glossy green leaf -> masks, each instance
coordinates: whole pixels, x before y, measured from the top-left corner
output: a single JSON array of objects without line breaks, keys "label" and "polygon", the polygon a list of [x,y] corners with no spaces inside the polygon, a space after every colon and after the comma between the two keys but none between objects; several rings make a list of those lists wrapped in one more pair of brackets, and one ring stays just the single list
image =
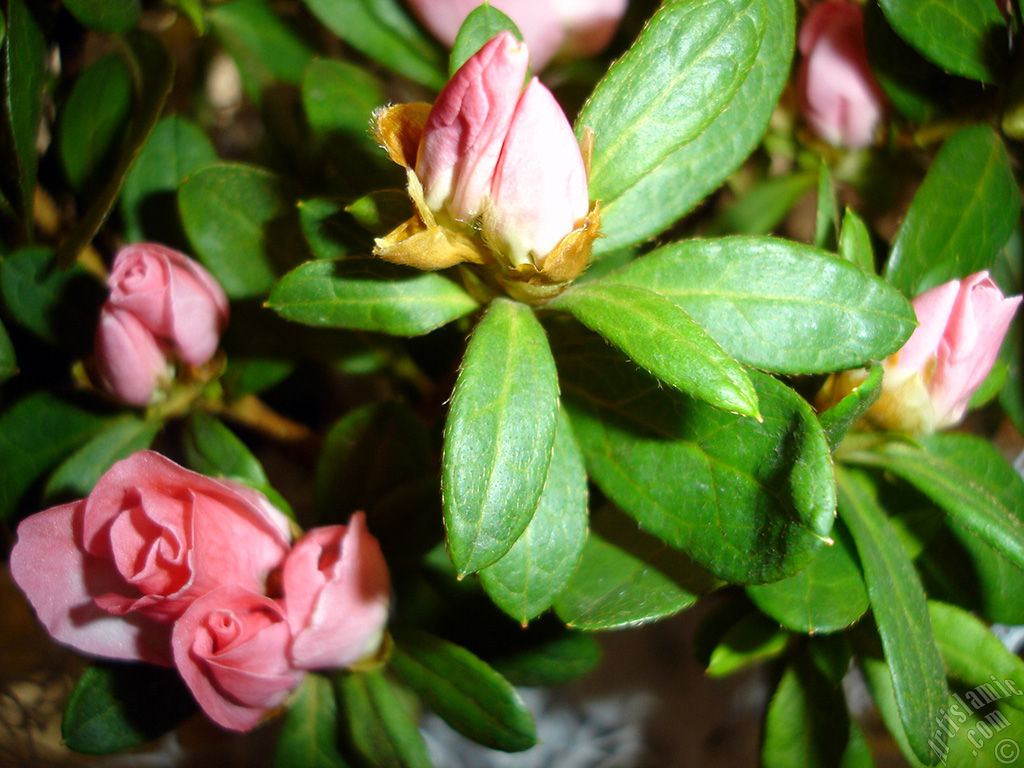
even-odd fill
[{"label": "glossy green leaf", "polygon": [[379,671],[360,673],[343,673],[334,680],[341,714],[339,722],[345,731],[351,746],[360,759],[359,763],[384,768],[432,768],[425,743],[417,728],[415,720],[386,677]]},{"label": "glossy green leaf", "polygon": [[424,272],[372,259],[336,260],[321,259],[302,265],[285,276],[273,290],[266,304],[284,318],[305,324],[381,332],[399,336],[420,336],[476,310],[479,304],[461,287],[440,273]]},{"label": "glossy green leaf", "polygon": [[[794,48],[794,3],[790,0],[760,0],[750,8],[758,10],[745,17],[744,24],[763,23],[763,38],[745,75],[740,69],[734,73],[743,83],[730,99],[727,91],[716,96],[727,96],[722,111],[690,140],[677,146],[632,185],[613,196],[591,177],[591,196],[602,200],[602,238],[595,243],[595,254],[610,253],[645,240],[659,233],[690,210],[729,176],[760,142],[788,76]],[[633,99],[634,84],[627,78],[613,81],[609,73],[609,85],[599,85],[624,101]],[[575,124],[579,136],[587,125],[596,130],[598,142],[604,128],[589,117],[593,108],[588,106]],[[655,80],[648,81],[642,54],[629,54],[635,56],[628,68],[637,70],[647,88],[656,88]],[[701,13],[709,3],[677,4],[676,14],[684,6],[690,6],[693,13]],[[666,125],[674,125],[680,113],[666,112]],[[633,109],[643,109],[646,96],[637,94]],[[653,58],[664,60],[661,66],[671,67],[672,57],[655,54]],[[609,183],[615,182],[616,168],[608,167]],[[698,82],[683,90],[691,94],[702,87]],[[739,62],[726,53],[727,66],[736,66]],[[728,3],[716,4],[722,13],[727,13]],[[692,31],[700,41],[701,29]],[[681,94],[683,100],[696,97]],[[615,133],[605,138],[613,141]]]},{"label": "glossy green leaf", "polygon": [[[953,605],[936,601],[929,601],[928,607],[937,645],[949,676],[973,688],[987,686],[989,690],[1024,690],[1024,661],[1012,652],[980,621],[971,614]],[[1024,695],[1017,694],[1006,698],[1007,705],[1024,710]]]},{"label": "glossy green leaf", "polygon": [[983,0],[933,0],[923,3],[918,0],[880,0],[880,4],[893,28],[924,56],[950,72],[987,83],[1000,82],[1008,51],[1006,23],[997,4]]},{"label": "glossy green leaf", "polygon": [[846,260],[870,274],[874,274],[875,269],[874,254],[869,230],[863,221],[851,208],[847,208],[843,218],[839,242],[839,255]]},{"label": "glossy green leaf", "polygon": [[1018,221],[1020,210],[1020,194],[1011,171],[1009,158],[1001,140],[989,127],[983,125],[962,129],[946,141],[913,199],[894,241],[885,272],[886,280],[910,297],[952,279],[957,279],[990,267]]},{"label": "glossy green leaf", "polygon": [[823,674],[805,660],[801,659],[787,667],[769,704],[765,721],[764,739],[762,745],[762,765],[766,768],[850,768],[861,765],[844,761],[844,754],[852,748],[857,750],[856,736],[851,730],[851,723],[841,687],[833,686]]},{"label": "glossy green leaf", "polygon": [[139,0],[63,0],[63,5],[85,26],[94,30],[106,32],[123,32],[135,26],[141,18],[141,5]]},{"label": "glossy green leaf", "polygon": [[348,0],[344,3],[333,0],[304,0],[305,4],[329,30],[357,50],[374,60],[415,81],[434,89],[440,89],[446,82],[446,60],[437,44],[420,29],[397,0]]},{"label": "glossy green leaf", "polygon": [[217,164],[203,168],[186,179],[179,189],[178,202],[184,228],[198,258],[211,272],[231,299],[265,295],[273,287],[277,277],[302,260],[307,253],[296,210],[297,197],[283,179],[264,169],[240,164]]},{"label": "glossy green leaf", "polygon": [[883,281],[842,260],[811,247],[780,239],[753,237],[736,237],[712,240],[689,240],[661,247],[607,277],[604,281],[634,285],[658,293],[679,305],[736,359],[755,367],[785,373],[807,373],[852,368],[895,352],[912,332],[917,320],[909,303]]},{"label": "glossy green leaf", "polygon": [[954,519],[947,519],[945,522],[965,550],[978,584],[979,612],[990,621],[1013,625],[1024,624],[1024,602],[1017,598],[1024,593],[1024,571],[1015,566],[992,547]]},{"label": "glossy green leaf", "polygon": [[709,224],[703,233],[709,237],[736,234],[763,235],[769,233],[783,221],[797,201],[814,186],[814,176],[809,173],[796,173],[780,177],[768,179],[762,182],[719,213]]},{"label": "glossy green leaf", "polygon": [[813,243],[815,247],[828,250],[835,250],[837,245],[836,238],[838,222],[838,207],[835,190],[826,164],[822,162],[819,166],[815,228]]},{"label": "glossy green leaf", "polygon": [[875,497],[874,490],[864,475],[843,470],[837,473],[840,515],[852,534],[863,569],[869,596],[891,676],[897,709],[913,753],[923,762],[934,762],[928,742],[941,715],[940,710],[947,697],[944,667],[933,636],[924,592],[919,577]]},{"label": "glossy green leaf", "polygon": [[548,304],[549,308],[567,311],[583,324],[600,334],[665,383],[726,411],[758,417],[757,396],[743,367],[729,356],[684,310],[657,292],[631,285],[604,280],[582,284],[570,289]]},{"label": "glossy green leaf", "polygon": [[148,665],[104,663],[88,667],[76,684],[64,712],[61,727],[61,735],[65,745],[75,751],[90,754],[110,754],[140,746],[155,739],[173,728],[196,709],[195,703],[176,670]]},{"label": "glossy green leaf", "polygon": [[338,744],[337,704],[331,680],[319,674],[308,674],[295,696],[290,702],[274,755],[273,768],[345,768],[347,764],[341,754]]},{"label": "glossy green leaf", "polygon": [[989,442],[975,436],[959,433],[939,433],[920,440],[920,447],[903,442],[889,441],[873,451],[861,451],[851,454],[849,462],[882,467],[910,483],[946,511],[962,525],[993,547],[1018,567],[1024,569],[1024,482]]},{"label": "glossy green leaf", "polygon": [[513,21],[500,10],[485,3],[471,11],[463,22],[453,44],[449,64],[449,73],[452,77],[460,67],[485,44],[504,31],[509,31],[519,40],[523,39],[522,34]]},{"label": "glossy green leaf", "polygon": [[511,684],[489,666],[467,650],[435,636],[412,630],[402,630],[395,633],[396,645],[391,658],[391,666],[434,712],[458,732],[479,743],[492,748],[510,752],[528,749],[537,743],[536,727],[531,713]]},{"label": "glossy green leaf", "polygon": [[186,462],[190,468],[208,476],[226,478],[243,483],[259,491],[268,497],[274,505],[287,514],[292,514],[289,504],[272,487],[259,461],[239,438],[217,418],[201,410],[194,410],[186,422],[183,438]]},{"label": "glossy green leaf", "polygon": [[84,355],[91,351],[93,333],[101,304],[106,296],[106,289],[94,275],[77,266],[63,271],[56,266],[53,253],[45,249],[33,248],[16,252],[0,261],[0,293],[13,320],[50,344],[65,346]]},{"label": "glossy green leaf", "polygon": [[856,622],[869,608],[869,599],[853,543],[842,521],[837,521],[832,530],[833,545],[823,547],[819,553],[803,570],[792,576],[769,584],[748,586],[746,593],[762,611],[790,630],[812,634],[821,634],[839,631]]},{"label": "glossy green leaf", "polygon": [[[832,528],[835,506],[831,459],[824,434],[806,401],[771,377],[752,371],[764,422],[729,414],[660,386],[598,338],[574,336],[555,345],[564,397],[591,476],[607,495],[651,533],[689,554],[696,562],[724,580],[742,583],[764,583],[795,573],[813,558]],[[664,478],[685,478],[685,482],[666,482]]]},{"label": "glossy green leaf", "polygon": [[700,595],[713,590],[719,583],[682,553],[643,531],[629,518],[611,508],[595,514],[578,569],[555,601],[554,606],[559,618],[575,629],[591,631],[616,629],[648,623],[677,613],[694,604]]},{"label": "glossy green leaf", "polygon": [[554,444],[559,401],[558,378],[545,333],[530,307],[507,299],[496,299],[475,329],[468,345],[454,391],[446,424],[442,474],[442,493],[449,554],[459,573],[473,573],[493,563],[505,555],[530,523],[541,497]]},{"label": "glossy green leaf", "polygon": [[[351,158],[352,143],[374,153],[381,163],[391,163],[380,148],[371,128],[373,111],[389,102],[383,82],[371,72],[344,61],[322,59],[312,61],[302,77],[302,103],[310,126],[319,138],[328,142],[329,151],[333,149],[343,162]],[[339,140],[339,147],[333,148],[331,140]]]},{"label": "glossy green leaf", "polygon": [[216,162],[217,154],[210,140],[198,125],[173,114],[161,120],[153,130],[124,181],[121,193],[121,211],[125,221],[126,237],[128,241],[152,240],[170,245],[186,246],[181,224],[176,213],[175,199],[178,189],[188,176],[204,166]]},{"label": "glossy green leaf", "polygon": [[267,0],[233,0],[212,7],[206,17],[211,29],[238,66],[246,92],[255,103],[260,103],[263,91],[277,81],[298,85],[306,67],[313,58],[314,50],[288,26]]},{"label": "glossy green leaf", "polygon": [[881,393],[883,370],[882,365],[872,365],[865,373],[865,378],[848,394],[833,406],[819,415],[819,419],[829,441],[830,447],[834,451],[838,448],[847,432],[874,403]]},{"label": "glossy green leaf", "polygon": [[0,519],[7,519],[15,510],[22,497],[30,487],[59,461],[103,428],[107,422],[104,418],[47,392],[36,392],[16,402],[0,416]]},{"label": "glossy green leaf", "polygon": [[635,185],[679,147],[699,136],[729,104],[753,65],[764,31],[767,6],[763,0],[703,0],[695,2],[665,4],[656,12],[630,50],[612,66],[595,89],[576,122],[579,129],[590,128],[595,136],[593,159],[589,178],[591,197],[611,202]]},{"label": "glossy green leaf", "polygon": [[48,60],[47,43],[42,30],[25,0],[9,0],[6,7],[6,35],[3,48],[5,68],[4,119],[10,134],[10,147],[4,151],[14,151],[10,162],[15,174],[14,189],[5,189],[5,194],[14,201],[14,205],[30,232],[32,224],[32,204],[37,175],[37,156],[36,141],[40,123]]},{"label": "glossy green leaf", "polygon": [[544,488],[532,520],[511,549],[496,563],[480,571],[482,585],[495,603],[511,616],[524,624],[546,610],[565,586],[579,563],[587,534],[587,478],[583,458],[572,434],[571,424],[563,412],[559,415],[553,451]]},{"label": "glossy green leaf", "polygon": [[724,677],[757,663],[780,655],[785,649],[789,636],[773,621],[760,613],[749,613],[733,625],[723,636],[720,643],[712,650],[706,672],[710,677]]},{"label": "glossy green leaf", "polygon": [[44,491],[44,501],[48,503],[83,498],[89,494],[98,480],[113,464],[137,451],[147,449],[164,424],[158,421],[146,421],[134,416],[127,416],[110,422],[62,463],[50,477]]},{"label": "glossy green leaf", "polygon": [[601,646],[592,634],[564,630],[537,644],[518,645],[512,654],[492,661],[493,668],[515,686],[552,686],[566,683],[588,674],[597,666],[601,658]]},{"label": "glossy green leaf", "polygon": [[125,130],[132,106],[133,82],[129,63],[119,54],[110,54],[100,59],[86,69],[76,81],[61,110],[58,136],[60,155],[65,172],[72,186],[77,189],[84,188],[95,174],[111,164],[119,149],[118,142]]},{"label": "glossy green leaf", "polygon": [[125,177],[158,121],[173,84],[174,65],[170,55],[158,37],[140,30],[131,30],[122,38],[126,44],[121,51],[128,59],[133,78],[133,100],[131,121],[115,162],[111,163],[97,191],[90,198],[75,227],[58,249],[58,261],[62,268],[68,268],[100,229],[114,205]]},{"label": "glossy green leaf", "polygon": [[0,384],[14,376],[18,371],[15,350],[8,334],[2,323],[0,323]]}]

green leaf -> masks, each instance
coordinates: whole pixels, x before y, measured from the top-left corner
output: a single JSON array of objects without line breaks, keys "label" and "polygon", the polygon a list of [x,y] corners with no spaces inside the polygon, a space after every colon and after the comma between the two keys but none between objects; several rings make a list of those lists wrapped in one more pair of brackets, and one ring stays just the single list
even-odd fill
[{"label": "green leaf", "polygon": [[77,18],[84,26],[94,30],[106,32],[123,32],[135,26],[141,18],[141,5],[139,0],[63,0],[63,4],[71,14]]},{"label": "green leaf", "polygon": [[874,256],[870,233],[863,221],[851,208],[847,208],[844,215],[839,242],[839,256],[870,274],[874,274],[875,268]]},{"label": "green leaf", "polygon": [[822,162],[819,167],[815,229],[813,243],[815,247],[830,250],[835,250],[838,219],[838,209],[836,196],[827,165]]},{"label": "green leaf", "polygon": [[564,630],[538,644],[518,645],[512,654],[492,661],[492,667],[515,686],[552,686],[566,683],[588,674],[597,666],[601,658],[601,647],[592,634]]},{"label": "green leaf", "polygon": [[[798,659],[786,669],[768,706],[762,748],[762,763],[765,768],[853,768],[844,759],[844,754],[851,749],[858,749],[841,687],[833,686],[824,675],[804,659]],[[869,757],[866,764],[872,765]]]},{"label": "green leaf", "polygon": [[133,81],[129,64],[122,55],[112,54],[100,59],[86,69],[76,81],[61,110],[58,138],[61,161],[72,187],[80,190],[89,186],[88,182],[98,172],[103,172],[116,158],[118,143],[129,119],[133,95]]},{"label": "green leaf", "polygon": [[606,279],[575,286],[547,304],[551,308],[567,311],[583,324],[600,334],[628,355],[637,363],[666,383],[726,411],[758,417],[758,400],[745,370],[734,360],[680,307],[655,291],[620,283],[610,282]]},{"label": "green leaf", "polygon": [[[971,614],[958,607],[937,601],[929,601],[928,607],[938,649],[945,665],[948,676],[976,689],[986,685],[991,690],[1009,689],[1011,685],[1019,690],[1024,689],[1024,661],[1012,652],[980,621]],[[1024,710],[1024,695],[1006,697],[1007,704],[1018,709]]]},{"label": "green leaf", "polygon": [[[555,344],[564,398],[591,477],[613,501],[650,532],[689,554],[697,563],[722,579],[742,583],[760,583],[776,580],[799,570],[813,558],[832,528],[835,506],[831,461],[825,436],[808,404],[794,392],[769,376],[751,371],[764,419],[762,423],[726,413],[663,387],[630,364],[598,338],[575,335]],[[685,478],[685,482],[666,482],[665,478]]]},{"label": "green leaf", "polygon": [[440,273],[424,272],[374,259],[332,260],[321,259],[300,266],[285,276],[273,290],[266,304],[284,318],[310,325],[380,332],[401,336],[419,336],[473,312],[479,305],[464,289]]},{"label": "green leaf", "polygon": [[29,233],[34,219],[31,214],[37,175],[37,152],[36,145],[47,78],[46,69],[48,61],[47,42],[41,29],[25,0],[8,0],[6,14],[6,36],[4,41],[5,87],[4,109],[6,126],[10,133],[10,149],[4,151],[13,151],[12,168],[15,174],[15,189],[5,189],[5,194],[12,200]]},{"label": "green leaf", "polygon": [[881,467],[910,483],[947,512],[962,525],[993,547],[1018,567],[1024,569],[1024,482],[989,442],[975,436],[959,433],[940,433],[920,440],[920,447],[902,442],[890,441],[873,451],[859,451],[849,455],[848,462]]},{"label": "green leaf", "polygon": [[820,414],[819,418],[833,452],[839,447],[848,431],[874,403],[881,393],[883,370],[882,365],[872,365],[865,373],[864,380],[832,407]]},{"label": "green leaf", "polygon": [[395,632],[396,645],[391,658],[392,667],[435,713],[459,733],[490,748],[511,752],[526,750],[537,743],[536,727],[531,713],[511,684],[489,666],[467,650],[440,638],[418,631],[403,629]]},{"label": "green leaf", "polygon": [[0,520],[9,518],[23,496],[33,484],[59,461],[100,430],[108,423],[104,418],[46,392],[37,392],[19,400],[0,416]]},{"label": "green leaf", "polygon": [[917,0],[880,0],[880,5],[893,28],[908,42],[930,60],[947,70],[959,75],[988,83],[999,83],[1008,51],[1005,27],[1006,23],[997,4],[981,0],[932,0],[924,4]]},{"label": "green leaf", "polygon": [[89,494],[98,480],[113,464],[137,451],[147,449],[163,425],[161,421],[146,421],[135,416],[126,416],[109,422],[94,436],[78,449],[56,469],[47,482],[44,492],[44,501],[49,504],[65,500],[83,498]]},{"label": "green leaf", "polygon": [[140,746],[155,739],[173,728],[197,708],[176,670],[148,665],[103,663],[88,667],[76,684],[64,712],[61,727],[61,736],[66,746],[75,751],[90,754],[110,754]]},{"label": "green leaf", "polygon": [[412,716],[390,683],[381,672],[343,673],[334,679],[341,715],[339,722],[346,732],[349,742],[360,759],[359,763],[384,768],[432,768],[425,743]]},{"label": "green leaf", "polygon": [[503,32],[510,31],[519,41],[523,40],[522,34],[513,21],[499,9],[484,3],[470,12],[463,22],[454,41],[449,62],[449,75],[453,76],[460,67],[485,44]]},{"label": "green leaf", "polygon": [[702,2],[665,4],[654,14],[633,46],[609,70],[594,91],[576,122],[580,132],[585,126],[595,132],[594,152],[589,179],[591,197],[611,202],[645,177],[676,149],[699,136],[726,107],[752,68],[764,32],[766,4],[763,0],[706,0]]},{"label": "green leaf", "polygon": [[749,666],[779,655],[784,651],[789,637],[787,633],[781,630],[775,622],[759,613],[749,613],[737,622],[725,633],[720,642],[712,651],[706,673],[712,677],[725,677]]},{"label": "green leaf", "polygon": [[542,494],[532,520],[511,549],[496,563],[480,571],[482,585],[494,602],[512,617],[525,624],[548,608],[567,583],[579,563],[587,534],[587,480],[583,457],[573,436],[568,418],[562,411],[558,420],[553,452]]},{"label": "green leaf", "polygon": [[735,358],[751,366],[783,373],[808,373],[853,368],[895,352],[910,335],[917,321],[912,308],[906,300],[880,279],[817,249],[781,239],[754,237],[735,237],[712,240],[690,240],[663,246],[607,277],[604,281],[634,285],[658,293],[679,305]]},{"label": "green leaf", "polygon": [[313,198],[300,201],[298,205],[300,221],[303,233],[310,250],[314,257],[320,259],[335,259],[348,255],[351,251],[349,245],[352,240],[352,229],[357,228],[351,218],[344,210],[344,203],[336,199],[322,198]]},{"label": "green leaf", "polygon": [[566,624],[577,629],[590,631],[615,629],[639,625],[670,616],[693,605],[699,596],[714,589],[719,583],[683,554],[643,531],[629,518],[611,508],[593,516],[592,528],[585,544],[580,565],[554,603],[557,614]]},{"label": "green leaf", "polygon": [[179,189],[178,202],[184,228],[198,257],[220,283],[230,298],[243,298],[264,295],[273,287],[277,277],[302,260],[306,251],[296,209],[297,196],[283,179],[266,170],[251,166],[224,163],[208,166],[188,177]]},{"label": "green leaf", "polygon": [[764,612],[789,629],[814,635],[839,631],[856,622],[869,608],[868,595],[852,541],[842,521],[837,521],[832,530],[834,544],[822,548],[818,555],[800,572],[787,578],[769,584],[748,586],[746,592],[753,602]]},{"label": "green leaf", "polygon": [[507,299],[496,299],[475,329],[467,347],[447,417],[442,468],[442,494],[449,553],[459,573],[472,573],[492,564],[505,555],[530,523],[542,494],[555,440],[559,396],[557,375],[545,333],[530,307]]},{"label": "green leaf", "polygon": [[259,461],[236,435],[217,418],[201,410],[194,410],[186,422],[183,438],[186,462],[191,469],[209,476],[225,478],[240,482],[251,487],[267,496],[276,507],[289,516],[293,516],[290,505],[271,485]]},{"label": "green leaf", "polygon": [[181,117],[172,115],[161,120],[153,130],[124,181],[121,193],[121,211],[125,221],[126,237],[128,241],[152,240],[167,244],[186,245],[182,228],[176,209],[175,200],[178,189],[187,177],[203,166],[216,162],[217,154],[211,142],[199,126]]},{"label": "green leaf", "polygon": [[0,260],[0,293],[12,318],[20,325],[50,344],[65,346],[84,356],[91,351],[94,331],[101,305],[106,296],[106,289],[96,276],[76,265],[63,272],[57,267],[52,252],[45,249],[33,248],[19,251]]},{"label": "green leaf", "polygon": [[302,79],[302,101],[311,128],[326,146],[327,153],[335,157],[342,172],[353,159],[353,146],[358,147],[365,153],[370,153],[378,165],[395,167],[381,150],[370,126],[374,110],[388,103],[384,82],[368,71],[345,61],[327,60],[315,60],[309,64]]},{"label": "green leaf", "polygon": [[979,610],[989,621],[1014,625],[1024,624],[1024,602],[1017,597],[1024,593],[1024,571],[1013,565],[996,550],[964,526],[950,518],[945,522],[966,551],[977,578],[979,594]]},{"label": "green leaf", "polygon": [[173,83],[174,65],[169,53],[157,37],[141,30],[130,30],[124,37],[123,55],[127,57],[133,77],[133,101],[131,122],[116,160],[110,163],[108,174],[90,199],[78,222],[58,250],[58,263],[64,268],[68,268],[98,232],[115,203],[125,177],[159,119]]},{"label": "green leaf", "polygon": [[297,85],[314,54],[314,50],[292,30],[266,0],[234,0],[214,6],[206,15],[212,30],[238,66],[247,95],[255,103],[259,104],[264,90],[277,82],[282,82]]},{"label": "green leaf", "polygon": [[1018,221],[1020,210],[1020,194],[1011,171],[1009,158],[1001,140],[989,127],[982,125],[960,130],[946,141],[913,199],[894,241],[885,272],[886,280],[909,296],[914,296],[940,284],[990,267]]},{"label": "green leaf", "polygon": [[[8,334],[2,323],[0,323],[0,383],[12,378],[18,371],[15,350]],[[0,270],[0,277],[2,277],[2,270]]]},{"label": "green leaf", "polygon": [[414,212],[407,193],[403,190],[382,190],[364,196],[346,206],[345,210],[360,224],[373,234],[383,236],[407,220]]},{"label": "green leaf", "polygon": [[840,515],[852,534],[863,569],[872,607],[892,679],[896,705],[912,751],[922,762],[934,762],[928,740],[941,716],[940,710],[947,697],[944,669],[932,632],[925,596],[918,575],[876,499],[870,482],[862,474],[837,469]]},{"label": "green leaf", "polygon": [[273,768],[345,768],[347,764],[338,749],[338,738],[337,705],[331,680],[319,674],[308,674],[289,706],[274,754]]},{"label": "green leaf", "polygon": [[716,215],[704,231],[708,237],[735,234],[761,235],[769,233],[783,221],[797,201],[814,185],[815,177],[809,173],[795,173],[780,177],[767,179]]},{"label": "green leaf", "polygon": [[[630,187],[613,197],[591,178],[591,196],[602,200],[602,238],[595,243],[595,255],[606,254],[643,241],[659,233],[690,210],[729,176],[760,142],[789,74],[794,45],[794,3],[790,0],[757,0],[755,12],[745,17],[745,24],[763,23],[763,38],[746,74],[739,70],[735,74],[743,83],[730,99],[727,94],[721,113],[690,140],[676,147]],[[599,85],[625,100],[632,99],[633,84],[628,78],[611,81],[612,85]],[[589,117],[594,108],[588,106],[575,124],[579,136],[587,125],[595,129],[599,141],[603,127]],[[675,4],[675,14],[688,5],[697,14],[710,3]],[[657,51],[652,58],[664,61],[663,66],[670,67],[672,58]],[[643,66],[642,56],[637,54],[629,67],[639,71]],[[681,113],[666,114],[666,124],[672,126]],[[690,94],[700,89],[701,83],[692,83],[685,91]],[[634,108],[642,108],[646,102],[638,94]],[[725,61],[734,67],[738,61],[727,53]],[[644,79],[645,88],[656,88],[656,82]],[[727,12],[728,2],[717,4],[722,13]],[[607,176],[614,177],[617,169],[609,166]],[[696,28],[693,32],[699,41],[702,30]],[[611,141],[615,134],[604,137]]]},{"label": "green leaf", "polygon": [[306,6],[333,33],[357,50],[374,60],[413,80],[434,89],[440,89],[446,82],[445,58],[435,42],[424,34],[396,0],[349,0],[343,3],[332,0],[304,0]]}]

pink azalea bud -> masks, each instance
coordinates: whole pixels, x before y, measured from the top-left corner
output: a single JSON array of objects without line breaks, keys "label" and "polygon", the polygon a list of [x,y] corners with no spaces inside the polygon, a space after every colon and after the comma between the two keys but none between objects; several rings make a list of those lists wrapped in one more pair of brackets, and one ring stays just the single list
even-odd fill
[{"label": "pink azalea bud", "polygon": [[[517,25],[532,53],[533,64],[538,70],[543,68],[558,54],[565,56],[589,56],[602,50],[611,39],[626,8],[627,0],[491,0],[490,5],[506,14]],[[451,47],[462,24],[471,11],[483,4],[482,0],[408,0],[412,9],[430,31],[447,46]]]},{"label": "pink azalea bud", "polygon": [[54,639],[94,655],[169,664],[168,628],[197,598],[227,583],[262,592],[269,574],[281,565],[290,547],[289,521],[262,494],[233,481],[212,479],[183,468],[153,451],[140,451],[114,465],[102,476],[86,499],[37,513],[21,521],[10,559],[11,574]]},{"label": "pink azalea bud", "polygon": [[875,141],[878,128],[884,116],[886,100],[869,67],[865,42],[862,6],[849,0],[828,0],[813,8],[804,21],[800,31],[799,48],[803,55],[798,74],[798,87],[804,119],[815,133],[832,145],[853,148],[868,147]]},{"label": "pink azalea bud", "polygon": [[160,379],[171,379],[171,372],[164,348],[149,329],[138,320],[132,313],[112,307],[107,303],[102,309],[96,333],[95,346],[96,371],[104,388],[127,405],[142,407],[150,404]]},{"label": "pink azalea bud", "polygon": [[288,648],[292,640],[289,626],[279,604],[269,598],[236,585],[227,584],[198,598],[173,626],[172,644],[175,665],[201,708],[213,721],[226,728],[245,732],[259,724],[273,709],[282,705],[290,692],[303,680],[304,672],[292,668],[288,662]]},{"label": "pink azalea bud", "polygon": [[529,56],[527,49],[509,33],[503,33],[486,44],[460,68],[441,92],[431,109],[422,134],[415,169],[416,174],[423,187],[425,203],[433,212],[445,210],[458,222],[472,222],[482,208],[527,73]]},{"label": "pink azalea bud", "polygon": [[382,640],[390,599],[390,582],[387,567],[377,541],[367,530],[364,513],[356,512],[347,526],[331,526],[312,529],[297,542],[285,561],[283,568],[284,605],[294,636],[291,652],[292,665],[303,669],[330,669],[350,666],[376,651]]},{"label": "pink azalea bud", "polygon": [[928,391],[934,430],[955,425],[961,420],[972,395],[984,380],[995,362],[1003,339],[1021,300],[1020,296],[1005,298],[985,270],[959,281],[955,280],[933,288],[912,301],[920,325],[901,350],[886,360],[886,376],[898,381],[910,376],[918,376]]},{"label": "pink azalea bud", "polygon": [[224,292],[211,275],[198,263],[177,251],[155,243],[142,243],[126,247],[117,254],[108,283],[110,290],[109,305],[132,314],[158,338],[166,341],[182,361],[195,366],[203,365],[212,358],[218,347],[220,335],[228,320],[228,303]]},{"label": "pink azalea bud", "polygon": [[544,258],[576,225],[588,212],[589,204],[586,172],[575,136],[561,108],[549,90],[534,77],[518,102],[493,179],[491,189],[492,205],[484,216],[484,239],[500,252],[513,267],[529,262],[540,268]]}]

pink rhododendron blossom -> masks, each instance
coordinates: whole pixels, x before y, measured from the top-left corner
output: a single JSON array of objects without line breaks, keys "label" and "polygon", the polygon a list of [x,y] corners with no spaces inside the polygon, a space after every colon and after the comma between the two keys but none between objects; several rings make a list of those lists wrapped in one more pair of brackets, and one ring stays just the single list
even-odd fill
[{"label": "pink rhododendron blossom", "polygon": [[869,67],[865,43],[863,11],[860,5],[850,0],[829,0],[814,7],[807,16],[800,30],[799,47],[803,57],[798,70],[798,87],[804,119],[815,133],[832,145],[853,148],[864,148],[873,143],[885,112],[885,97]]},{"label": "pink rhododendron blossom", "polygon": [[116,256],[108,282],[111,291],[107,305],[131,313],[159,339],[166,341],[180,359],[192,366],[204,365],[216,353],[220,335],[228,320],[228,302],[223,290],[209,273],[195,261],[175,250],[153,243],[142,243],[123,248]]},{"label": "pink rhododendron blossom", "polygon": [[226,728],[239,731],[251,730],[273,709],[282,705],[288,695],[302,680],[304,672],[293,668],[288,661],[288,648],[292,641],[290,629],[281,607],[276,601],[238,585],[228,584],[205,594],[194,601],[174,625],[172,640],[174,663],[201,708],[213,721]]},{"label": "pink rhododendron blossom", "polygon": [[902,349],[886,361],[886,376],[896,384],[916,376],[928,392],[933,428],[940,429],[954,425],[961,420],[972,395],[984,380],[995,362],[1003,339],[1021,300],[1020,296],[1005,298],[986,270],[960,280],[949,281],[922,294],[912,301],[919,325]]},{"label": "pink rhododendron blossom", "polygon": [[103,386],[123,403],[141,408],[150,402],[160,380],[170,380],[172,374],[164,347],[147,327],[132,313],[105,304],[101,311],[95,339],[95,360],[97,373]]},{"label": "pink rhododendron blossom", "polygon": [[53,637],[88,654],[169,664],[166,629],[196,598],[227,583],[262,593],[268,574],[282,563],[289,547],[289,521],[258,492],[228,480],[214,480],[185,469],[152,451],[141,451],[116,464],[99,480],[87,499],[32,515],[20,524],[10,563],[12,575]]},{"label": "pink rhododendron blossom", "polygon": [[589,207],[586,171],[580,150],[566,117],[549,90],[534,78],[523,91],[522,84],[527,68],[527,50],[507,31],[486,44],[455,74],[432,107],[423,130],[415,168],[427,206],[471,227],[479,226],[482,240],[512,266],[528,263],[540,268],[546,255],[587,216]]},{"label": "pink rhododendron blossom", "polygon": [[[490,5],[506,14],[517,25],[532,53],[534,66],[538,69],[545,67],[556,55],[577,57],[593,55],[603,49],[611,39],[627,6],[627,0],[491,0]],[[451,47],[462,24],[471,11],[483,4],[482,0],[409,0],[409,4],[424,24],[439,40]]]},{"label": "pink rhododendron blossom", "polygon": [[376,651],[380,644],[387,618],[390,595],[390,582],[387,567],[377,541],[367,530],[364,513],[356,512],[347,526],[328,526],[311,530],[298,541],[285,561],[283,569],[284,606],[295,638],[291,648],[291,659],[294,666],[304,669],[336,668],[349,666]]}]

